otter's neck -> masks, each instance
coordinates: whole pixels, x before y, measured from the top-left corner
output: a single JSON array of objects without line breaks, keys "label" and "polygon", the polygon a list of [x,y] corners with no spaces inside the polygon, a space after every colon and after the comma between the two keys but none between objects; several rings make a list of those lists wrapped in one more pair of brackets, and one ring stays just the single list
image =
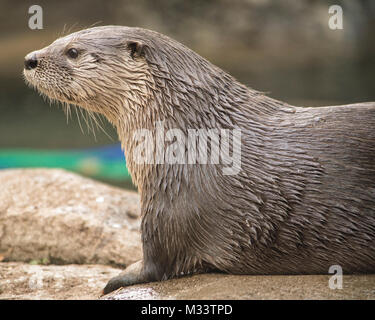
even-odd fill
[{"label": "otter's neck", "polygon": [[[150,131],[153,138],[154,147],[152,153],[156,153],[155,138],[157,123],[162,122],[165,130],[172,129],[179,129],[187,136],[188,129],[244,129],[251,132],[247,140],[253,139],[254,145],[262,145],[261,141],[266,134],[265,130],[270,130],[270,125],[265,125],[269,117],[273,117],[282,111],[290,112],[291,107],[279,101],[274,100],[241,84],[237,80],[192,51],[175,42],[173,48],[169,48],[169,41],[154,54],[146,48],[142,74],[142,90],[131,90],[122,101],[118,101],[118,116],[115,122],[120,140],[124,149],[128,168],[134,182],[138,187],[141,193],[146,189],[154,189],[163,184],[171,183],[176,179],[182,179],[188,166],[162,165],[155,163],[140,165],[134,161],[134,154],[140,142],[135,139],[136,134],[146,130]],[[253,141],[245,141],[250,145]]]},{"label": "otter's neck", "polygon": [[[158,126],[162,125],[165,132],[171,129],[178,129],[187,137],[189,129],[248,129],[254,128],[253,139],[258,140],[254,143],[258,146],[265,133],[262,128],[270,128],[264,125],[268,117],[272,117],[281,110],[291,109],[285,104],[267,97],[260,93],[250,89],[237,82],[234,78],[221,71],[220,77],[213,78],[202,85],[202,81],[194,82],[171,81],[170,79],[154,76],[146,91],[151,93],[141,104],[133,103],[131,107],[125,105],[121,106],[122,111],[116,125],[125,154],[128,168],[134,182],[141,192],[147,189],[159,189],[160,185],[173,183],[175,179],[183,179],[184,171],[184,166],[161,164],[156,159]],[[154,160],[147,164],[139,164],[134,160],[134,156],[140,143],[145,140],[136,139],[137,133],[142,135],[142,131],[147,131],[152,137],[152,147],[150,151]]]}]

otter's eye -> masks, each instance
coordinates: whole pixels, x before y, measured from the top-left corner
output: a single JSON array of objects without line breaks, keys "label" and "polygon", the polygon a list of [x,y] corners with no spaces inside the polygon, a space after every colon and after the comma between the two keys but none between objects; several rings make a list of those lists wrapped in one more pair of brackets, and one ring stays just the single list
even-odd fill
[{"label": "otter's eye", "polygon": [[67,53],[67,56],[73,59],[77,58],[79,53],[77,49],[73,48],[71,48],[67,51],[66,55]]}]

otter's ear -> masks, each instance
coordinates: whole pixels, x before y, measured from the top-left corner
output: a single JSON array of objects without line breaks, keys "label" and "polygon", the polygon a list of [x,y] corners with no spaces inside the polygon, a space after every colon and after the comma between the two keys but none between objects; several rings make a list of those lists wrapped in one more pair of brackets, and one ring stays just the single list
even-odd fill
[{"label": "otter's ear", "polygon": [[128,43],[127,41],[127,46],[130,51],[130,54],[132,58],[139,57],[143,55],[144,51],[144,44],[139,41],[129,41]]}]

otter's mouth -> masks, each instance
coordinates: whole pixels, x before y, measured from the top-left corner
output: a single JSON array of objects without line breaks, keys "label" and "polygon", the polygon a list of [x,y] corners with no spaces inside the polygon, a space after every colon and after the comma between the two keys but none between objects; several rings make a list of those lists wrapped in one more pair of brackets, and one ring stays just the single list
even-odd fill
[{"label": "otter's mouth", "polygon": [[60,100],[60,95],[63,93],[61,92],[55,88],[51,88],[50,86],[47,86],[45,82],[39,80],[34,70],[30,71],[25,69],[23,72],[24,77],[26,84],[34,89],[43,95],[47,96],[48,98],[56,100]]},{"label": "otter's mouth", "polygon": [[45,75],[37,69],[28,69],[26,66],[23,71],[24,80],[29,86],[35,89],[42,94],[46,96],[52,100],[69,103],[75,104],[79,103],[73,94],[68,91],[63,85],[58,85],[57,80],[54,78],[55,81],[49,81]]},{"label": "otter's mouth", "polygon": [[23,76],[25,81],[27,85],[35,89],[41,93],[46,95],[49,96],[47,88],[44,88],[42,83],[37,79],[35,70],[27,70],[26,67],[23,71]]}]

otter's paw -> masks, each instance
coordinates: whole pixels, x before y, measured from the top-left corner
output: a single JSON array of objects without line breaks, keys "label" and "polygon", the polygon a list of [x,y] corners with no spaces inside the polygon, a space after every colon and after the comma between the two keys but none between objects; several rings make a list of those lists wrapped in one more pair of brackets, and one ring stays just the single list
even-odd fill
[{"label": "otter's paw", "polygon": [[142,260],[139,261],[130,265],[119,275],[109,280],[109,281],[103,290],[103,294],[107,294],[119,288],[139,283],[142,283],[146,281],[143,276],[142,273],[142,267],[143,263]]}]

